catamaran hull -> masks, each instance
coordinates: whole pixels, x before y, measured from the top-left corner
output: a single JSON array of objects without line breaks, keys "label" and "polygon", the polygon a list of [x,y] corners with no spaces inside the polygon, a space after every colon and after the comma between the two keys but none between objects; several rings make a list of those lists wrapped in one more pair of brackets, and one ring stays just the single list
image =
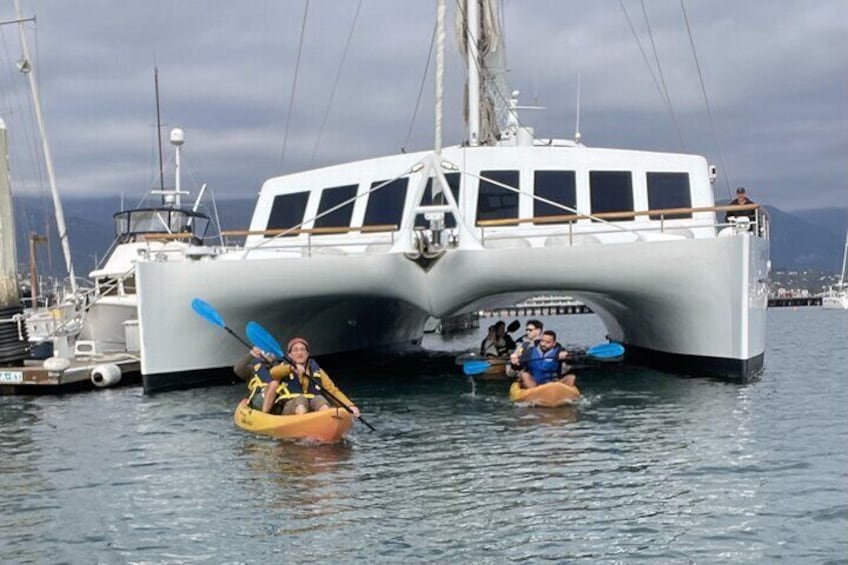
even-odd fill
[{"label": "catamaran hull", "polygon": [[308,338],[316,355],[420,343],[426,319],[480,308],[504,296],[529,296],[544,291],[562,291],[591,306],[605,324],[611,339],[627,345],[628,359],[697,376],[748,378],[762,368],[767,304],[768,242],[744,234],[731,237],[585,246],[471,250],[451,249],[426,270],[399,252],[369,255],[227,260],[226,255],[215,260],[169,262],[141,261],[137,268],[142,367],[146,390],[180,387],[185,374],[231,366],[245,348],[220,328],[193,314],[189,305],[196,296],[212,304],[235,332],[243,336],[245,324],[253,319],[272,331],[283,343],[296,334]]}]

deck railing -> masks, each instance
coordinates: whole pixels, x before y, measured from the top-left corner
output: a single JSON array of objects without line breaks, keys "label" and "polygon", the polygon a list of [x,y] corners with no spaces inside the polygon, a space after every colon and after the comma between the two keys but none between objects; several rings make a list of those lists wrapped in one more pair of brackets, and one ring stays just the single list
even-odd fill
[{"label": "deck railing", "polygon": [[[487,228],[515,227],[527,224],[540,225],[548,225],[557,224],[566,226],[569,244],[573,244],[573,238],[576,234],[574,230],[576,222],[583,220],[598,221],[597,229],[587,229],[583,223],[579,235],[596,235],[620,232],[631,232],[638,235],[639,232],[654,232],[665,233],[667,229],[700,228],[706,227],[717,228],[735,226],[736,222],[694,222],[690,225],[676,223],[670,227],[665,223],[670,220],[690,219],[679,217],[683,215],[691,216],[696,213],[729,212],[745,212],[753,210],[755,215],[751,230],[756,235],[768,239],[768,217],[764,209],[757,203],[744,205],[728,205],[705,207],[654,209],[655,210],[614,212],[591,214],[568,214],[522,218],[512,218],[478,221],[477,226],[480,230],[481,242],[497,233],[490,230],[487,237]],[[614,222],[618,220],[633,220],[644,215],[659,221],[659,226],[652,224],[645,224],[634,226],[627,226]],[[503,234],[499,239],[510,239],[518,237],[514,234]]]},{"label": "deck railing", "polygon": [[[562,225],[565,229],[556,233],[547,232],[537,235],[567,235],[567,244],[573,245],[577,235],[597,235],[627,232],[637,235],[646,232],[673,233],[677,230],[696,228],[720,229],[735,226],[738,231],[746,230],[733,222],[726,222],[689,218],[695,214],[754,211],[754,221],[750,223],[750,230],[754,236],[769,239],[768,216],[759,204],[726,205],[706,207],[676,208],[590,214],[570,214],[477,221],[481,241],[522,239],[536,235],[525,231],[502,230],[510,227],[517,228],[528,225],[547,226]],[[232,238],[245,238],[251,236],[262,236],[268,239],[260,249],[285,252],[300,251],[306,256],[310,256],[318,250],[330,248],[334,251],[344,253],[345,249],[367,247],[371,245],[393,245],[397,237],[399,226],[391,224],[368,226],[257,230],[227,230],[220,232],[226,245],[209,247],[216,254],[232,250],[248,251],[242,246],[229,243]],[[190,233],[150,234],[144,237],[148,242],[183,240],[188,241],[193,237]],[[341,237],[329,239],[323,236],[354,234],[375,234],[374,238],[358,238],[347,240]],[[646,216],[659,222],[627,224],[621,222]],[[181,250],[158,249],[147,249],[150,254],[167,254]],[[684,223],[678,222],[684,214],[689,221]],[[306,242],[298,236],[306,236]]]}]

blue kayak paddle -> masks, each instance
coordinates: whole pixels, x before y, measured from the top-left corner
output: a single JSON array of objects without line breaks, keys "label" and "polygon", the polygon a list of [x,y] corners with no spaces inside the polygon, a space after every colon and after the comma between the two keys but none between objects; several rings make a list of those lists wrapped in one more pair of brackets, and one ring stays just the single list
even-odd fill
[{"label": "blue kayak paddle", "polygon": [[[263,327],[255,321],[249,321],[246,327],[247,336],[254,345],[265,351],[273,353],[277,358],[285,360],[291,363],[290,359],[285,355],[278,341]],[[347,405],[321,386],[320,381],[307,373],[307,377],[329,401],[343,408],[353,415],[353,410]],[[372,432],[377,430],[360,415],[356,417],[372,431]]]},{"label": "blue kayak paddle", "polygon": [[[618,343],[611,342],[596,345],[588,349],[585,353],[577,354],[573,354],[573,358],[584,358],[595,359],[605,361],[616,361],[621,359],[624,354],[624,347]],[[463,373],[469,376],[481,374],[494,365],[503,365],[510,362],[507,360],[494,360],[494,362],[480,359],[478,360],[468,360],[463,363]]]},{"label": "blue kayak paddle", "polygon": [[227,326],[219,313],[207,302],[199,298],[194,298],[191,303],[191,307],[193,311],[211,323],[224,329],[246,347],[250,350],[251,346],[244,339],[235,333],[232,329]]}]

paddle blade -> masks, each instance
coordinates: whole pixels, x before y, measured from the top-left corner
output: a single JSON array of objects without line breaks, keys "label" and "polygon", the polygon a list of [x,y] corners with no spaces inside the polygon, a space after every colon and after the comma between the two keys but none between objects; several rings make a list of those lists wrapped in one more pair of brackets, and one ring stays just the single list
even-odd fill
[{"label": "paddle blade", "polygon": [[618,360],[623,357],[625,350],[621,344],[612,342],[614,343],[605,343],[596,345],[590,348],[586,352],[587,356],[597,359],[606,360]]},{"label": "paddle blade", "polygon": [[217,311],[208,303],[198,298],[194,298],[191,303],[191,308],[199,315],[208,321],[222,328],[226,328],[224,321]]},{"label": "paddle blade", "polygon": [[508,325],[506,329],[507,333],[512,333],[518,330],[521,326],[521,321],[517,319]]},{"label": "paddle blade", "polygon": [[482,360],[470,360],[463,363],[463,371],[465,375],[472,376],[484,373],[485,371],[489,369],[491,365],[488,361]]},{"label": "paddle blade", "polygon": [[246,327],[246,331],[248,338],[253,345],[264,351],[272,353],[279,359],[285,358],[285,356],[279,342],[266,330],[256,322],[250,320]]}]

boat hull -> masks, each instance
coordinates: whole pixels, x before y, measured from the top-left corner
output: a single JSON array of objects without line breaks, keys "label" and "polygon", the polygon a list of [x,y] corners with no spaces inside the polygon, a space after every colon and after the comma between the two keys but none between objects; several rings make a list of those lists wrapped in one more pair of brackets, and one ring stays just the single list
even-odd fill
[{"label": "boat hull", "polygon": [[241,429],[254,433],[279,439],[289,439],[294,440],[301,439],[325,443],[335,443],[341,441],[344,436],[352,427],[353,419],[350,413],[345,410],[338,408],[306,413],[301,415],[274,415],[250,408],[247,399],[243,399],[234,412],[234,423]]},{"label": "boat hull", "polygon": [[529,404],[535,406],[552,408],[574,403],[580,398],[580,392],[578,388],[574,386],[570,386],[558,381],[548,382],[530,389],[523,389],[517,381],[511,385],[509,392],[510,400],[517,403]]},{"label": "boat hull", "polygon": [[[231,366],[243,353],[245,347],[218,327],[191,313],[189,303],[198,296],[216,307],[230,328],[242,334],[247,321],[258,321],[283,343],[295,335],[306,336],[316,356],[384,347],[393,348],[420,343],[428,316],[443,317],[495,304],[501,297],[532,296],[542,290],[561,290],[590,306],[603,322],[610,338],[628,348],[627,360],[695,376],[748,379],[761,369],[764,357],[768,274],[768,241],[745,234],[739,236],[601,245],[490,249],[452,249],[425,268],[400,253],[365,254],[330,257],[189,261],[140,261],[137,268],[143,375],[146,383],[155,377],[164,388],[180,388],[182,375]],[[491,269],[492,264],[517,266],[509,269]]]}]

